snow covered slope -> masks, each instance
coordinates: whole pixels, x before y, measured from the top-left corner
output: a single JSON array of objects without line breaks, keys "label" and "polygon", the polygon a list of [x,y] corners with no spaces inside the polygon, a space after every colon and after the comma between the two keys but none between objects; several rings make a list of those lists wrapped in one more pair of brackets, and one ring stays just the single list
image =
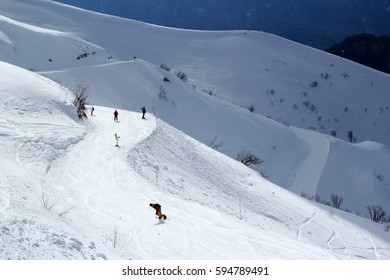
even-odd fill
[{"label": "snow covered slope", "polygon": [[[85,240],[83,235],[73,228],[63,222],[59,221],[58,215],[50,213],[43,205],[45,201],[51,205],[56,198],[56,207],[66,207],[66,201],[61,197],[49,197],[52,188],[45,183],[46,175],[56,160],[68,152],[71,147],[81,141],[87,133],[86,127],[77,122],[74,117],[74,110],[70,103],[71,99],[70,93],[63,91],[59,85],[43,77],[11,65],[0,62],[1,75],[0,80],[0,93],[1,101],[0,120],[0,152],[1,156],[0,171],[0,213],[1,221],[0,238],[1,242],[0,253],[2,259],[32,259],[81,258],[85,256],[97,258],[100,253],[89,245],[90,240]],[[70,250],[64,254],[64,249]]]},{"label": "snow covered slope", "polygon": [[[113,109],[96,106],[95,115],[82,123],[70,118],[69,93],[49,80],[11,65],[0,63],[1,72],[10,73],[1,78],[1,100],[6,100],[3,106],[1,127],[1,179],[1,258],[22,259],[128,259],[335,259],[353,259],[362,257],[369,259],[390,259],[388,236],[380,226],[367,220],[310,202],[265,180],[256,172],[189,137],[152,115],[143,121],[139,113],[120,111],[118,123],[113,121]],[[155,201],[160,202],[169,219],[163,222],[153,219],[154,211],[148,204]],[[114,132],[120,135],[120,148],[114,147]]]},{"label": "snow covered slope", "polygon": [[[93,99],[97,104],[138,111],[142,105],[146,104],[149,111],[153,110],[157,116],[182,131],[208,145],[215,139],[222,144],[220,151],[234,158],[240,151],[251,151],[265,161],[259,168],[268,179],[300,195],[304,193],[309,196],[318,196],[325,201],[329,201],[332,193],[344,198],[343,208],[366,216],[366,206],[379,205],[388,211],[389,179],[386,174],[390,174],[389,149],[384,146],[371,144],[380,148],[374,149],[359,148],[370,144],[352,145],[333,137],[316,132],[286,126],[267,118],[214,98],[204,93],[200,93],[177,78],[174,74],[166,72],[158,67],[140,59],[131,61],[111,63],[94,67],[82,67],[42,73],[61,83],[87,84],[93,94]],[[338,146],[349,147],[341,153]],[[163,78],[168,78],[171,82],[164,82]],[[383,176],[384,180],[379,180],[377,175]],[[333,176],[336,169],[338,176]],[[370,196],[365,195],[369,192]]]},{"label": "snow covered slope", "polygon": [[[225,101],[202,91],[192,77],[203,76],[227,93],[237,85],[246,90],[241,96],[244,101],[247,92],[260,83],[255,74],[260,60],[265,58],[275,70],[267,79],[288,89],[306,74],[320,69],[306,58],[306,50],[311,58],[327,64],[335,58],[267,34],[234,32],[199,32],[168,29],[69,8],[47,1],[4,0],[1,7],[0,59],[25,68],[33,69],[52,80],[1,61],[0,92],[0,154],[2,159],[0,172],[1,258],[54,259],[95,259],[99,258],[142,259],[258,259],[389,259],[389,235],[380,224],[371,223],[367,218],[366,206],[379,204],[388,212],[390,161],[389,148],[373,141],[352,144],[325,134],[286,125],[236,105],[234,100]],[[63,85],[71,88],[78,85],[88,86],[90,93],[89,101],[94,104],[96,116],[79,121],[71,104],[73,97]],[[388,100],[382,92],[388,82],[388,77],[344,61],[348,71],[362,77],[371,73],[377,90],[366,104],[385,104]],[[239,151],[251,151],[266,161],[260,167],[270,181],[233,159]],[[342,208],[353,213],[358,212],[360,217],[304,199],[301,193],[327,200],[332,193],[345,198]],[[163,223],[153,219],[154,213],[148,203],[158,201],[170,219]],[[285,68],[283,61],[274,59],[282,54],[295,61],[298,68]],[[182,81],[173,72],[191,69],[189,84]],[[340,105],[321,95],[319,90],[318,96],[333,115],[329,108]],[[387,112],[383,109],[377,124],[386,127]],[[214,138],[222,145],[217,152],[207,146]],[[148,108],[147,120],[141,120],[140,108],[143,104]],[[119,149],[114,147],[114,132],[121,136]],[[160,69],[160,62],[174,67],[170,72]],[[119,123],[114,123],[112,112],[119,109]],[[351,100],[338,91],[341,103]],[[163,240],[156,256],[156,239]],[[266,95],[276,99],[277,92],[268,91]],[[282,74],[295,82],[278,79]],[[78,59],[76,55],[84,52],[89,54]],[[362,96],[357,90],[356,105]],[[264,47],[264,53],[258,53],[259,47]],[[280,112],[285,112],[279,99]],[[373,133],[379,133],[374,126]]]},{"label": "snow covered slope", "polygon": [[358,142],[372,140],[390,146],[389,134],[390,102],[388,92],[390,76],[385,74],[312,48],[262,32],[243,31],[209,32],[172,29],[86,11],[50,1],[4,0],[0,10],[4,15],[30,24],[72,33],[104,48],[117,59],[126,60],[136,57],[141,58],[158,66],[163,63],[170,67],[172,72],[183,71],[188,75],[188,82],[193,85],[200,91],[204,90],[210,92],[217,97],[247,109],[250,105],[254,106],[255,112],[286,124],[307,129],[313,129],[328,134],[334,131],[337,137],[348,141],[348,131],[352,131]]},{"label": "snow covered slope", "polygon": [[9,62],[23,67],[32,70],[53,69],[57,67],[72,66],[80,64],[79,60],[87,60],[87,63],[93,64],[102,63],[108,60],[105,50],[99,47],[79,38],[73,34],[46,29],[16,21],[0,15],[0,45],[1,57],[3,61]]}]

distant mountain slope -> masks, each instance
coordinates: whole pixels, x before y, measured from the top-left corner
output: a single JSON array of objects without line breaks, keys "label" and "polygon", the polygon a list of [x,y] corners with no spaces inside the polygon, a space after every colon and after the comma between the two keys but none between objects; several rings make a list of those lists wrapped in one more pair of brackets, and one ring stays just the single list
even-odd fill
[{"label": "distant mountain slope", "polygon": [[[185,72],[188,76],[188,82],[202,92],[205,91],[219,98],[246,109],[253,104],[254,112],[271,118],[287,125],[313,129],[349,141],[347,132],[352,131],[357,142],[372,140],[390,146],[389,128],[390,102],[387,92],[390,83],[389,76],[340,58],[269,34],[258,32],[203,32],[176,30],[149,25],[124,19],[100,15],[72,8],[63,7],[53,2],[30,2],[21,0],[17,10],[11,10],[14,18],[20,18],[32,24],[38,21],[40,25],[54,27],[62,31],[71,32],[103,48],[117,60],[127,60],[136,57],[141,58],[156,65],[165,64],[171,68],[172,73],[179,71]],[[34,17],[25,19],[23,15],[31,10],[35,10]],[[7,13],[7,0],[0,9]],[[104,60],[111,56],[104,55]],[[92,55],[86,61],[91,61]]]},{"label": "distant mountain slope", "polygon": [[207,30],[244,30],[248,29],[268,32],[308,45],[322,49],[329,47],[346,37],[356,33],[372,33],[378,35],[390,34],[390,2],[386,0],[333,1],[329,0],[286,0],[282,1],[276,0],[242,0],[238,3],[234,0],[188,0],[184,1],[134,0],[123,1],[119,0],[96,0],[92,1],[72,0],[56,0],[60,2],[100,12],[166,26],[181,28]]},{"label": "distant mountain slope", "polygon": [[332,46],[325,51],[345,58],[367,66],[380,71],[390,74],[390,36],[382,35],[384,36],[376,36],[372,34],[357,34],[344,39],[343,41]]}]

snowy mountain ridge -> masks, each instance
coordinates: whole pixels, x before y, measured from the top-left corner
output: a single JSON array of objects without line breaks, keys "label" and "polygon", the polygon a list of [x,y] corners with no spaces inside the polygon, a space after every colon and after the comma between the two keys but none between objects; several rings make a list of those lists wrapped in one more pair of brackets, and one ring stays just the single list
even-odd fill
[{"label": "snowy mountain ridge", "polygon": [[[306,60],[295,53],[301,46],[267,34],[232,32],[191,32],[157,27],[83,11],[45,1],[21,1],[6,1],[0,11],[3,15],[0,45],[3,60],[35,71],[58,82],[63,86],[34,73],[2,62],[0,82],[1,106],[1,196],[0,204],[2,245],[0,253],[3,259],[219,259],[389,259],[389,236],[381,224],[372,223],[368,219],[304,199],[299,194],[317,195],[324,199],[335,192],[345,199],[343,206],[366,217],[365,208],[373,203],[386,207],[389,200],[389,149],[384,145],[373,142],[351,144],[328,135],[285,125],[205,93],[197,88],[200,80],[190,78],[209,74],[209,82],[227,88],[235,84],[224,76],[232,77],[240,88],[251,88],[249,72],[257,67],[258,61],[246,56],[227,62],[223,59],[236,50],[238,45],[253,54],[259,45],[272,45],[274,53],[267,49],[266,57],[280,77],[282,73],[291,77],[299,72],[290,72],[273,59],[278,48],[286,55],[308,68]],[[265,159],[263,167],[269,175],[269,181],[240,163],[206,146],[216,136],[224,142],[220,151],[232,157],[241,150],[250,149]],[[88,85],[91,101],[97,113],[81,123],[76,117],[70,92],[65,86]],[[376,88],[386,88],[388,77],[347,62],[342,67],[359,76],[372,75]],[[43,28],[72,34],[62,44],[63,34],[40,29],[42,36],[38,41],[33,28],[25,28],[25,23],[32,24],[27,12],[33,9]],[[153,219],[154,212],[147,204],[158,201],[169,218],[165,223]],[[183,83],[174,73],[182,68],[190,75],[189,83]],[[333,57],[313,52],[309,55],[328,64]],[[166,65],[175,65],[171,72],[160,69],[161,57],[166,57]],[[141,120],[139,111],[142,104],[148,107],[147,121]],[[129,30],[138,36],[138,41],[128,40],[124,30]],[[183,41],[188,40],[191,48],[175,52]],[[114,147],[114,133],[121,135],[120,149]],[[112,122],[114,108],[119,110],[119,123]],[[217,72],[210,66],[216,62],[226,64]],[[156,237],[164,244],[155,255]],[[52,29],[65,20],[72,23]],[[157,37],[156,44],[144,43]],[[119,41],[112,45],[113,33]],[[249,36],[251,44],[242,44]],[[292,84],[287,82],[283,86],[286,90]],[[23,22],[15,25],[10,19]],[[218,46],[225,48],[224,56]],[[15,51],[6,49],[12,44]],[[61,13],[61,21],[54,20]]]},{"label": "snowy mountain ridge", "polygon": [[190,29],[215,30],[256,30],[274,34],[318,48],[325,49],[351,35],[361,33],[372,33],[380,35],[389,34],[389,20],[390,4],[388,0],[375,0],[367,1],[363,0],[349,1],[314,0],[288,1],[266,0],[241,0],[239,6],[235,0],[200,0],[174,1],[145,0],[141,2],[136,0],[119,1],[107,0],[95,0],[91,1],[75,0],[58,0],[56,1],[95,11],[162,25]]}]

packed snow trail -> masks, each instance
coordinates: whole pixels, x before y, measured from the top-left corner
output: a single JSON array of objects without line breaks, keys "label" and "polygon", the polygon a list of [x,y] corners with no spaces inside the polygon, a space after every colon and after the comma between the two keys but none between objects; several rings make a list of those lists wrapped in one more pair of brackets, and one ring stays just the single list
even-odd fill
[{"label": "packed snow trail", "polygon": [[[147,114],[144,121],[141,113],[130,112],[119,110],[118,122],[114,122],[114,110],[95,106],[94,116],[88,116],[93,128],[83,141],[74,146],[64,157],[57,160],[50,169],[46,177],[45,186],[47,196],[53,199],[59,199],[57,209],[75,208],[66,215],[70,217],[76,212],[78,217],[72,218],[75,222],[85,219],[97,219],[96,231],[107,229],[106,233],[100,233],[101,237],[111,235],[110,231],[121,227],[118,222],[123,214],[122,202],[131,206],[132,201],[141,198],[132,196],[128,191],[132,186],[133,181],[128,171],[126,152],[152,133],[156,125],[154,117]],[[119,148],[115,146],[115,133],[119,134]],[[86,221],[76,227],[90,224]],[[145,202],[150,201],[145,198]],[[118,203],[113,205],[113,201]],[[135,192],[140,194],[143,192]]]},{"label": "packed snow trail", "polygon": [[293,130],[297,136],[307,143],[309,147],[308,153],[295,175],[291,184],[290,185],[289,190],[297,194],[301,194],[304,193],[310,195],[315,195],[317,191],[317,187],[324,168],[326,164],[330,148],[330,142],[326,137],[319,133],[308,130],[303,129],[294,127]]},{"label": "packed snow trail", "polygon": [[[115,248],[123,259],[214,259],[291,258],[290,252],[296,252],[296,248],[300,248],[300,257],[306,259],[327,259],[333,257],[316,246],[310,245],[282,236],[277,232],[269,232],[265,236],[258,227],[209,207],[190,200],[183,199],[166,190],[155,187],[133,169],[129,163],[133,161],[131,150],[137,150],[142,153],[153,153],[151,145],[136,145],[152,134],[154,138],[162,135],[155,135],[156,119],[150,114],[146,114],[146,120],[141,120],[143,114],[119,110],[119,122],[114,122],[114,110],[96,106],[95,111],[96,116],[89,117],[92,128],[86,137],[53,164],[46,176],[45,189],[51,201],[58,200],[52,212],[59,213],[70,208],[70,212],[60,217],[70,226],[88,238]],[[150,202],[159,202],[162,206],[162,212],[168,216],[168,220],[160,221],[154,218],[155,210],[149,207]],[[171,149],[176,146],[171,143],[165,143],[165,138],[159,140],[164,142],[163,148]],[[115,147],[114,133],[120,135],[119,148]],[[146,160],[144,164],[153,167],[155,162]],[[172,166],[167,165],[166,168],[173,172]],[[285,247],[285,252],[281,252],[279,246]],[[248,250],[242,250],[242,248],[253,248]],[[278,246],[274,245],[276,239]],[[196,182],[193,186],[198,187]]]}]

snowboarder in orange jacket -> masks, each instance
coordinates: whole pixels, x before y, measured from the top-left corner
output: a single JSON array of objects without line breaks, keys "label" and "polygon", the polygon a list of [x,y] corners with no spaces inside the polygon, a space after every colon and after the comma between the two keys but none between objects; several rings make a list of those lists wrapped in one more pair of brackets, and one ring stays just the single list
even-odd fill
[{"label": "snowboarder in orange jacket", "polygon": [[156,210],[156,214],[158,217],[158,219],[163,219],[165,220],[167,218],[165,214],[162,214],[161,209],[161,205],[160,205],[157,203],[150,203],[149,206]]}]

